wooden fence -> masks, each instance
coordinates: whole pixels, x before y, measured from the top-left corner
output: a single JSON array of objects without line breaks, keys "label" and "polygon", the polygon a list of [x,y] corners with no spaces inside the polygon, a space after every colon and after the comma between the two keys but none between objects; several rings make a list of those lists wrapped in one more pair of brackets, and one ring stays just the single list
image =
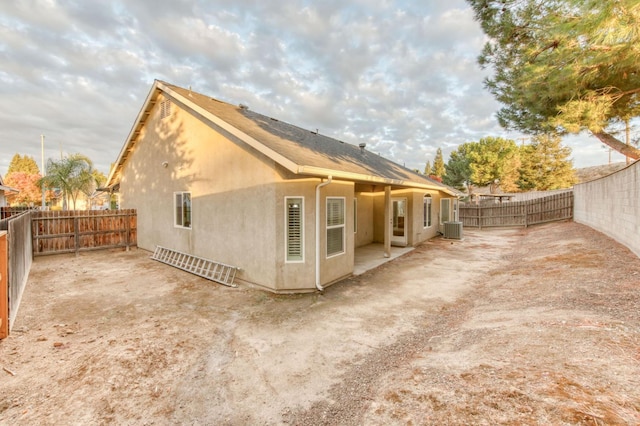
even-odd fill
[{"label": "wooden fence", "polygon": [[15,320],[34,256],[39,255],[75,252],[103,248],[128,247],[137,245],[137,218],[135,210],[94,211],[35,211],[31,210],[0,220],[0,339],[7,337]]},{"label": "wooden fence", "polygon": [[2,237],[0,245],[0,338],[7,337],[16,318],[22,295],[26,285],[33,258],[32,251],[31,224],[31,212],[25,211],[21,214],[12,216],[0,222]]},{"label": "wooden fence", "polygon": [[35,256],[52,254],[67,253],[99,249],[137,246],[137,217],[135,208],[124,210],[54,211],[39,211],[33,213],[32,222],[33,252]]},{"label": "wooden fence", "polygon": [[517,202],[507,202],[499,204],[470,205],[468,204],[459,206],[459,220],[463,223],[463,227],[479,228],[494,227],[501,227],[526,226],[573,218],[573,192],[566,192],[532,200]]},{"label": "wooden fence", "polygon": [[0,220],[6,219],[12,216],[18,215],[23,213],[26,211],[32,210],[32,208],[28,207],[16,207],[2,206],[4,207],[0,207]]},{"label": "wooden fence", "polygon": [[15,322],[23,293],[26,286],[33,258],[32,251],[31,226],[31,217],[33,213],[27,211],[17,216],[13,216],[9,219],[8,234],[8,286],[9,308],[9,331]]},{"label": "wooden fence", "polygon": [[8,260],[7,239],[7,235],[6,231],[0,231],[0,339],[6,338],[9,334],[9,316],[8,293]]}]

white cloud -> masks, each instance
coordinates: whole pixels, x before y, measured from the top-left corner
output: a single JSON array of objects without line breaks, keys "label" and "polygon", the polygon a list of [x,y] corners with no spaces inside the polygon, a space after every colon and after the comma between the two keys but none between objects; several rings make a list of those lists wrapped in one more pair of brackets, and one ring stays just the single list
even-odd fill
[{"label": "white cloud", "polygon": [[[0,171],[4,173],[15,152],[40,157],[40,134],[46,134],[46,156],[58,157],[61,144],[65,153],[79,152],[88,155],[104,173],[116,158],[154,78],[178,84],[233,103],[245,103],[258,112],[353,143],[366,142],[370,149],[409,167],[421,169],[441,146],[446,156],[456,145],[490,135],[504,135],[493,117],[498,105],[481,85],[485,74],[475,62],[485,39],[464,0],[446,2],[411,2],[404,0],[351,0],[262,2],[257,0],[155,0],[90,2],[29,0],[0,3]],[[593,162],[597,156],[583,147],[600,146],[595,140],[574,143],[574,157]]]}]

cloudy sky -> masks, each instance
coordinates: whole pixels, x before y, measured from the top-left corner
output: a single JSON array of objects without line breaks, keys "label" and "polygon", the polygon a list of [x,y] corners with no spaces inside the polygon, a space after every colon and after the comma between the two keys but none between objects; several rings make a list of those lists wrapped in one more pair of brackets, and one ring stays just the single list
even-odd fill
[{"label": "cloudy sky", "polygon": [[[72,153],[86,154],[105,175],[118,154],[154,79],[164,80],[234,104],[245,103],[254,111],[355,144],[366,141],[368,148],[405,166],[422,170],[427,159],[431,161],[440,146],[446,156],[460,144],[489,136],[503,136],[519,141],[520,134],[506,132],[498,126],[494,115],[499,106],[481,84],[485,75],[475,61],[486,39],[464,0],[414,2],[409,0],[278,0],[131,0],[121,1],[19,0],[0,2],[0,174],[4,174],[14,153],[33,156],[41,164],[41,135],[45,135],[45,160]],[[608,163],[608,152],[594,137],[582,136],[565,140],[573,150],[574,165],[578,167]],[[624,159],[614,152],[613,162]]]}]

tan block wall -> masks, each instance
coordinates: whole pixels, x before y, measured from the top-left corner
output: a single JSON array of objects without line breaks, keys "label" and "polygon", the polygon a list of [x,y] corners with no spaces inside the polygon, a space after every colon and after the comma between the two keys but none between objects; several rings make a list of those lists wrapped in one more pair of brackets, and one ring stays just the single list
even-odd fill
[{"label": "tan block wall", "polygon": [[632,250],[636,255],[640,256],[640,160],[631,165],[609,176],[591,182],[575,185],[574,190],[574,220],[578,222],[589,226],[608,235]]}]

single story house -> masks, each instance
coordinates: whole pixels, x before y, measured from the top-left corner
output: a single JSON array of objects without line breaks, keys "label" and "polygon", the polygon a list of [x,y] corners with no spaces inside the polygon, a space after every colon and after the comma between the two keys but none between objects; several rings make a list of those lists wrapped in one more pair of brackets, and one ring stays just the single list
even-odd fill
[{"label": "single story house", "polygon": [[8,203],[6,198],[5,193],[10,192],[19,192],[19,190],[6,186],[5,186],[1,175],[0,177],[0,207],[4,207],[8,206]]},{"label": "single story house", "polygon": [[367,150],[365,144],[356,146],[259,114],[242,105],[237,106],[161,81],[155,81],[138,115],[108,178],[107,186],[118,195],[120,207],[138,209],[138,247],[152,251],[159,246],[239,267],[236,279],[279,293],[305,292],[319,290],[352,274],[354,269],[354,254],[358,248],[376,242],[381,243],[380,256],[388,256],[391,245],[414,246],[438,235],[444,221],[457,220],[457,199],[455,190],[405,168]]}]

